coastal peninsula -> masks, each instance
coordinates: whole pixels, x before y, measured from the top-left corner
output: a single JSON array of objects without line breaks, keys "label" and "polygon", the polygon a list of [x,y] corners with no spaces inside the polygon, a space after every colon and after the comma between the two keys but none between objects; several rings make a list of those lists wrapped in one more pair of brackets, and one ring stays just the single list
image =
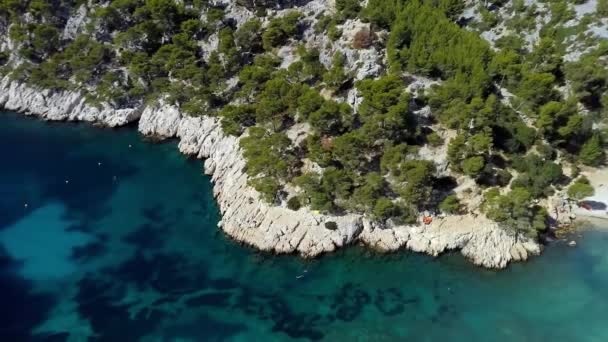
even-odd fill
[{"label": "coastal peninsula", "polygon": [[179,151],[205,160],[205,172],[212,176],[214,192],[223,216],[220,227],[233,238],[266,251],[312,257],[356,242],[385,252],[405,248],[434,255],[456,248],[478,265],[497,269],[541,252],[540,237],[573,218],[572,203],[595,193],[582,173],[592,173],[604,163],[604,117],[608,84],[605,1],[588,1],[576,6],[563,1],[531,3],[495,1],[485,5],[466,1],[301,1],[218,1],[122,0],[105,2],[2,1],[0,106],[55,121],[85,121],[112,127],[137,122],[140,133],[160,139],[179,138]]}]

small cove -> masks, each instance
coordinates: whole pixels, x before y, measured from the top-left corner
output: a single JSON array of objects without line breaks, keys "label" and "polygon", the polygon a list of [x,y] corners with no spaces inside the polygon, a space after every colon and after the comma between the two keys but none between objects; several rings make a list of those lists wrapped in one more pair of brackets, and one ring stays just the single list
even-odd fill
[{"label": "small cove", "polygon": [[4,112],[0,116],[0,147],[3,158],[0,182],[0,293],[2,300],[0,338],[5,341],[141,341],[362,340],[385,341],[406,340],[495,341],[608,341],[605,319],[608,313],[608,252],[608,229],[585,229],[574,249],[561,242],[549,246],[542,256],[498,272],[476,268],[457,254],[434,258],[409,252],[378,256],[356,246],[309,262],[294,256],[271,256],[239,245],[224,236],[217,226],[219,216],[208,177],[202,175],[202,163],[179,154],[174,143],[150,144],[132,129],[104,130],[84,124],[52,124]]}]

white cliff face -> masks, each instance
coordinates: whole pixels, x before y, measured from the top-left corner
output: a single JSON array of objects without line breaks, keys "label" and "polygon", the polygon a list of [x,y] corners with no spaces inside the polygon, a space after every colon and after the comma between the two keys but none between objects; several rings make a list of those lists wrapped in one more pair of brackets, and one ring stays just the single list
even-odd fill
[{"label": "white cliff face", "polygon": [[138,128],[139,132],[145,135],[153,135],[162,138],[167,138],[174,137],[176,134],[182,117],[177,107],[164,105],[161,100],[159,106],[150,106],[145,108],[142,113]]},{"label": "white cliff face", "polygon": [[88,104],[80,92],[39,90],[31,87],[23,83],[11,81],[9,77],[4,77],[0,82],[0,106],[5,109],[22,112],[28,115],[35,115],[47,120],[56,121],[86,121],[99,123],[111,127],[123,126],[140,118],[140,110],[136,108],[124,109],[115,109],[107,104],[103,104],[98,107]]},{"label": "white cliff face", "polygon": [[[205,172],[211,176],[214,186],[214,193],[223,216],[219,226],[232,238],[262,250],[280,253],[297,253],[305,257],[312,257],[358,242],[380,251],[392,251],[403,248],[436,256],[447,250],[458,249],[476,264],[492,268],[503,268],[511,261],[525,260],[528,256],[541,253],[539,245],[529,239],[511,234],[484,217],[452,216],[442,219],[435,219],[430,225],[400,226],[384,229],[377,227],[364,216],[357,214],[338,216],[323,215],[304,208],[294,211],[284,207],[269,205],[262,201],[258,192],[247,184],[248,176],[243,172],[245,161],[240,151],[238,138],[224,135],[218,119],[213,117],[190,117],[182,115],[177,107],[160,104],[143,108],[115,110],[108,105],[102,105],[100,109],[86,104],[82,96],[75,92],[57,92],[41,91],[4,78],[0,82],[0,105],[6,109],[23,112],[27,115],[35,115],[47,120],[62,120],[94,122],[113,127],[123,125],[139,119],[138,129],[142,134],[163,138],[179,138],[179,150],[185,154],[205,159]],[[326,228],[325,222],[335,222],[338,229],[332,230]]]},{"label": "white cliff face", "polygon": [[443,218],[436,218],[430,225],[410,226],[399,226],[389,229],[372,229],[370,223],[366,222],[364,230],[360,237],[363,242],[382,251],[394,251],[403,247],[416,252],[420,252],[436,256],[446,251],[459,249],[463,255],[472,260],[475,264],[489,268],[505,268],[510,261],[525,261],[529,256],[541,254],[540,246],[535,242],[525,237],[516,235],[501,228],[494,222],[482,216],[464,215],[456,215]]}]

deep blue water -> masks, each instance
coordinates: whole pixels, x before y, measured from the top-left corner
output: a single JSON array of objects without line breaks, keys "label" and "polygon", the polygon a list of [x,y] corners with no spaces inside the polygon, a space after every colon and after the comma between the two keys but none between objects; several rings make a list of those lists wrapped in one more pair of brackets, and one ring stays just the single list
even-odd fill
[{"label": "deep blue water", "polygon": [[559,242],[550,246],[540,258],[497,272],[476,268],[458,255],[447,255],[436,259],[408,252],[378,256],[356,247],[308,262],[292,256],[270,256],[233,243],[217,229],[219,214],[212,197],[210,179],[201,173],[203,163],[180,156],[174,143],[155,144],[146,142],[132,129],[109,130],[74,124],[51,124],[2,112],[0,119],[0,341],[279,341],[283,340],[370,341],[608,341],[608,229],[598,228],[585,231],[577,240],[576,249]]}]

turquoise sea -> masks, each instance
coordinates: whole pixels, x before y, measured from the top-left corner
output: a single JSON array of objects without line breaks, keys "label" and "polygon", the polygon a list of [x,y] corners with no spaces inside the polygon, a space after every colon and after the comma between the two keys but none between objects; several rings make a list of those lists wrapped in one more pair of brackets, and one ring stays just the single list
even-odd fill
[{"label": "turquoise sea", "polygon": [[548,246],[543,256],[498,272],[476,268],[456,253],[435,258],[407,252],[379,256],[356,246],[309,262],[293,256],[271,256],[234,243],[217,228],[219,213],[212,197],[210,179],[202,174],[202,162],[179,155],[175,142],[156,144],[145,142],[132,127],[116,130],[102,129],[83,124],[47,123],[9,113],[0,113],[0,295],[0,341],[281,341],[285,340],[370,341],[608,341],[608,229],[593,227],[576,237],[577,248],[558,241]]}]

